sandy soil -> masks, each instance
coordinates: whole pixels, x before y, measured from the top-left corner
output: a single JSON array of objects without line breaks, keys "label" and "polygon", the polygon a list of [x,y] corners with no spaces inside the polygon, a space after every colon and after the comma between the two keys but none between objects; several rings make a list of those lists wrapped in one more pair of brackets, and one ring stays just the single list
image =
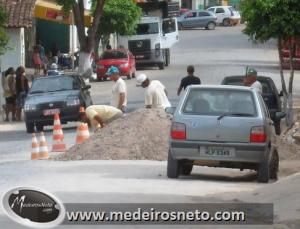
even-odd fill
[{"label": "sandy soil", "polygon": [[168,140],[170,128],[170,117],[161,109],[147,109],[143,108],[135,111],[126,116],[114,121],[103,129],[101,129],[94,134],[86,141],[81,144],[73,146],[68,152],[58,157],[58,160],[167,160],[168,144]]}]

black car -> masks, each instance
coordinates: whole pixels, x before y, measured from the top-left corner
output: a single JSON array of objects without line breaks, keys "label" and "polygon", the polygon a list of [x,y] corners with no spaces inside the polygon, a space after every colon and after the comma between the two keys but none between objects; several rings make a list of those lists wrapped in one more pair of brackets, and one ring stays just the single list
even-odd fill
[{"label": "black car", "polygon": [[86,85],[82,78],[80,76],[72,75],[57,75],[55,76],[50,76],[38,78],[34,80],[26,99],[24,107],[25,119],[27,132],[30,133],[34,132],[35,127],[38,132],[42,131],[44,126],[49,125],[53,125],[53,117],[56,112],[60,114],[61,123],[66,123],[69,121],[79,121],[79,110],[80,106],[86,107],[92,105],[92,101],[89,89],[91,88],[91,85]]},{"label": "black car", "polygon": [[[282,110],[282,104],[281,100],[282,92],[278,93],[278,91],[272,78],[264,76],[258,76],[257,79],[261,84],[262,86],[262,96],[269,110],[272,121],[273,119],[275,129],[275,133],[279,136],[281,132],[281,128],[280,126],[281,120],[276,118],[276,112],[281,112]],[[235,85],[242,86],[245,76],[228,76],[223,79],[223,80],[221,84],[224,85]]]}]

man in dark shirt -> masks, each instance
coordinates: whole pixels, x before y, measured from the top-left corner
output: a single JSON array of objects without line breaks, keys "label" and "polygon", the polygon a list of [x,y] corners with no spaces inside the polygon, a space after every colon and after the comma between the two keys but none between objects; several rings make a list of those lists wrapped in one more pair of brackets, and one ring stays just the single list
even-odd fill
[{"label": "man in dark shirt", "polygon": [[177,94],[179,96],[183,88],[185,90],[187,86],[192,85],[202,84],[201,83],[201,82],[200,78],[199,78],[195,76],[194,75],[194,66],[190,65],[187,68],[187,70],[188,76],[184,77],[181,81],[180,85],[178,89]]}]

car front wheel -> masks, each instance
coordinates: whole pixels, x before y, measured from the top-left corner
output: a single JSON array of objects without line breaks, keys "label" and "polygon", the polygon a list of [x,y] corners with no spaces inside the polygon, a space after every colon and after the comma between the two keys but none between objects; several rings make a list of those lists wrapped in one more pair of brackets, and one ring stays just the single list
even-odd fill
[{"label": "car front wheel", "polygon": [[172,157],[172,155],[170,151],[169,151],[168,155],[167,168],[167,174],[168,178],[178,178],[179,174],[180,166],[180,162]]},{"label": "car front wheel", "polygon": [[212,22],[208,23],[207,27],[205,28],[209,30],[214,30],[216,26],[215,23]]},{"label": "car front wheel", "polygon": [[26,122],[25,125],[26,125],[26,129],[27,133],[34,133],[34,123],[28,122]]},{"label": "car front wheel", "polygon": [[274,124],[275,131],[276,135],[280,135],[281,133],[281,120],[277,121],[275,121]]}]

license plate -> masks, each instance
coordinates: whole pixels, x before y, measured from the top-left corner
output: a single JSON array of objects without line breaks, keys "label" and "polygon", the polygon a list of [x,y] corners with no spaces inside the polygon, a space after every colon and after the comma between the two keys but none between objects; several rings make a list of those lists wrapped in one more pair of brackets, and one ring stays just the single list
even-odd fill
[{"label": "license plate", "polygon": [[235,150],[234,148],[224,147],[203,147],[202,151],[201,153],[206,156],[214,156],[219,157],[217,156],[224,157],[234,157],[235,155]]},{"label": "license plate", "polygon": [[144,58],[144,55],[138,55],[134,58],[139,59],[140,59]]},{"label": "license plate", "polygon": [[58,109],[47,109],[49,110],[44,110],[43,113],[44,116],[49,116],[57,114],[61,113],[60,112],[60,110]]}]

